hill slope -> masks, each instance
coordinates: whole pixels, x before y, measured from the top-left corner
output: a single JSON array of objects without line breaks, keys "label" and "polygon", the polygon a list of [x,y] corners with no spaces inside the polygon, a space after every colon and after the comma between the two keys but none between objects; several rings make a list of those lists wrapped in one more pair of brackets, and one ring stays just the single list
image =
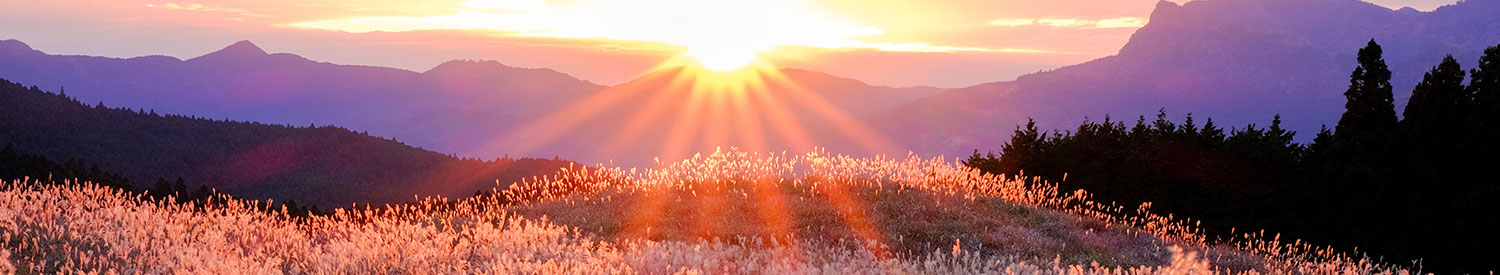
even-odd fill
[{"label": "hill slope", "polygon": [[379,273],[734,273],[805,274],[809,273],[902,274],[1407,274],[1411,271],[1366,259],[1326,254],[1310,245],[1259,239],[1223,241],[1221,246],[1211,243],[1179,220],[1089,201],[1086,193],[1058,194],[1055,186],[1007,180],[939,159],[857,159],[815,152],[804,155],[767,155],[722,150],[669,167],[642,171],[605,167],[577,169],[506,189],[504,201],[488,196],[454,200],[426,200],[410,207],[337,211],[331,215],[297,219],[257,211],[235,201],[203,212],[187,207],[136,201],[105,189],[82,186],[0,185],[0,218],[15,221],[0,224],[0,238],[20,241],[0,243],[0,272],[11,266],[47,273],[66,267],[84,270],[195,270],[210,273],[242,272]]},{"label": "hill slope", "polygon": [[121,173],[141,185],[160,177],[184,177],[188,182],[205,184],[226,193],[252,199],[294,199],[305,204],[344,205],[351,203],[382,203],[408,201],[415,195],[465,196],[494,187],[497,180],[507,184],[520,178],[553,173],[569,164],[565,161],[529,159],[500,159],[493,161],[462,159],[412,147],[393,140],[378,138],[337,127],[293,127],[249,122],[217,121],[189,117],[84,105],[65,95],[52,94],[6,81],[0,81],[0,144],[13,144],[20,153],[43,155],[53,159],[75,159],[100,165],[103,170]]}]

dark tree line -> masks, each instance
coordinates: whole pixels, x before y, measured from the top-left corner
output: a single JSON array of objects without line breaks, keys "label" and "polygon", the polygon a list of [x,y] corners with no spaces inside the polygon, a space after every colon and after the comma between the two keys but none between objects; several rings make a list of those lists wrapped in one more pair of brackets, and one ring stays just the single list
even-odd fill
[{"label": "dark tree line", "polygon": [[1019,128],[999,153],[975,154],[965,163],[988,172],[1058,182],[1065,189],[1087,189],[1101,200],[1133,205],[1150,201],[1157,210],[1202,220],[1210,233],[1226,234],[1232,229],[1263,229],[1314,242],[1362,252],[1397,263],[1421,258],[1424,271],[1482,273],[1500,268],[1500,159],[1500,45],[1487,49],[1475,68],[1466,72],[1450,55],[1430,71],[1415,88],[1400,120],[1394,105],[1390,77],[1380,46],[1372,40],[1360,53],[1346,93],[1346,111],[1332,131],[1325,127],[1310,144],[1294,143],[1294,133],[1281,128],[1279,115],[1267,127],[1221,128],[1208,118],[1200,127],[1190,113],[1181,124],[1167,119],[1164,111],[1148,122],[1144,116],[1130,125],[1107,117],[1101,122],[1085,122],[1073,131],[1044,133],[1031,122]]},{"label": "dark tree line", "polygon": [[[55,185],[78,184],[90,184],[109,188],[132,194],[139,194],[155,200],[165,200],[175,203],[188,203],[199,205],[221,204],[235,198],[226,194],[222,194],[204,185],[197,185],[197,189],[190,189],[180,176],[173,182],[160,177],[150,188],[140,187],[129,179],[117,173],[102,171],[98,165],[87,164],[77,160],[70,160],[60,163],[50,160],[44,156],[22,154],[16,151],[14,145],[8,144],[0,152],[0,185],[23,184]],[[292,217],[327,214],[316,206],[303,206],[292,200],[266,202],[266,211],[279,211],[283,206]]]},{"label": "dark tree line", "polygon": [[126,178],[120,174],[105,172],[100,169],[98,165],[86,165],[80,161],[71,160],[60,163],[50,160],[43,156],[27,155],[17,152],[14,145],[8,143],[0,152],[0,181],[11,181],[23,179],[32,179],[50,184],[61,184],[67,181],[80,180],[92,182],[98,185],[122,189],[134,189],[134,185]]}]

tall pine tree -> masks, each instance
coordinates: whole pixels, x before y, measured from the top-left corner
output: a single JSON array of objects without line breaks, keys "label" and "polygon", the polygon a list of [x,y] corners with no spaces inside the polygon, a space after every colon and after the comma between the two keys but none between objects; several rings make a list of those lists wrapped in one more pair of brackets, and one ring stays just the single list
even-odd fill
[{"label": "tall pine tree", "polygon": [[1010,142],[1001,146],[1001,155],[997,156],[992,152],[982,155],[976,150],[964,164],[993,173],[1004,174],[1010,176],[1017,176],[1021,173],[1039,165],[1041,155],[1045,152],[1046,136],[1039,131],[1034,120],[1030,118],[1024,127],[1017,126]]},{"label": "tall pine tree", "polygon": [[1010,142],[1002,146],[1002,154],[999,159],[999,165],[1007,172],[1013,175],[1017,175],[1038,165],[1041,157],[1045,150],[1046,136],[1039,131],[1034,120],[1029,119],[1024,128],[1017,128]]},{"label": "tall pine tree", "polygon": [[1493,157],[1488,160],[1495,161],[1498,157],[1493,156],[1500,153],[1500,144],[1496,144],[1495,140],[1500,139],[1500,45],[1487,48],[1479,61],[1476,68],[1471,71],[1471,80],[1468,89],[1468,96],[1473,101],[1472,112],[1472,126],[1481,143],[1483,153]]},{"label": "tall pine tree", "polygon": [[[1415,188],[1412,193],[1419,193],[1427,198],[1453,198],[1460,192],[1465,192],[1468,181],[1466,166],[1473,164],[1476,150],[1472,148],[1473,135],[1467,131],[1469,114],[1466,110],[1472,104],[1463,84],[1465,73],[1451,54],[1424,76],[1414,89],[1404,112],[1404,118],[1401,122],[1402,137],[1401,154],[1405,156],[1402,165],[1405,182],[1437,181],[1442,184],[1428,184],[1422,188]],[[1412,214],[1419,217],[1450,214],[1454,211],[1441,211],[1427,210]]]},{"label": "tall pine tree", "polygon": [[1440,64],[1424,75],[1423,80],[1417,84],[1403,113],[1404,118],[1402,122],[1405,132],[1416,142],[1428,144],[1444,143],[1451,144],[1459,142],[1456,130],[1461,128],[1468,115],[1464,113],[1469,101],[1463,84],[1464,72],[1457,61],[1449,54]]},{"label": "tall pine tree", "polygon": [[1500,44],[1486,49],[1476,68],[1471,71],[1471,76],[1472,80],[1469,89],[1469,94],[1484,112],[1485,115],[1489,115],[1490,121],[1494,119],[1496,114],[1500,114]]},{"label": "tall pine tree", "polygon": [[1349,88],[1344,94],[1347,98],[1345,111],[1341,117],[1335,131],[1336,146],[1355,154],[1349,157],[1364,159],[1371,153],[1382,152],[1397,126],[1397,119],[1393,102],[1392,87],[1390,83],[1391,73],[1382,57],[1382,47],[1372,40],[1358,52],[1358,67],[1352,72]]}]

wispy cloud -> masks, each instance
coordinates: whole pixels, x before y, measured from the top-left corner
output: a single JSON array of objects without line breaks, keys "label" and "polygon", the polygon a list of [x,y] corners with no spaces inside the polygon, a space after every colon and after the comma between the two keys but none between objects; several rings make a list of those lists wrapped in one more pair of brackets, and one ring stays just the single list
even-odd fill
[{"label": "wispy cloud", "polygon": [[1124,17],[1096,20],[1073,18],[1052,18],[1008,18],[991,20],[988,24],[992,26],[1009,27],[1034,26],[1044,26],[1062,28],[1107,29],[1105,28],[1137,28],[1146,25],[1146,19],[1139,17]]},{"label": "wispy cloud", "polygon": [[542,18],[525,14],[508,14],[473,11],[465,11],[458,14],[410,17],[394,16],[372,17],[360,17],[300,22],[286,25],[290,27],[313,29],[334,30],[355,33],[382,31],[389,32],[399,32],[421,30],[461,30],[484,29],[511,32],[523,33],[542,31],[548,29]]},{"label": "wispy cloud", "polygon": [[168,2],[161,4],[155,4],[149,3],[144,5],[149,8],[183,11],[208,12],[216,12],[231,13],[251,17],[276,17],[273,15],[258,13],[244,9],[228,7],[211,6],[198,3],[182,2]]}]

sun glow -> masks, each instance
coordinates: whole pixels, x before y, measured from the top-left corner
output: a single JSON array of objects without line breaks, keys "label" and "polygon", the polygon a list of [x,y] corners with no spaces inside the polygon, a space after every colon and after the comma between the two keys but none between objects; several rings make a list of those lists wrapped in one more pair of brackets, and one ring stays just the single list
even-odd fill
[{"label": "sun glow", "polygon": [[854,43],[852,37],[880,34],[883,29],[852,24],[802,2],[783,0],[749,1],[721,0],[659,0],[643,3],[638,0],[621,0],[580,6],[568,13],[575,16],[561,20],[545,31],[537,32],[531,35],[588,38],[600,38],[662,42],[686,48],[683,56],[690,58],[703,67],[718,71],[726,71],[742,69],[759,59],[759,54],[779,46],[799,45],[809,46],[845,45]]},{"label": "sun glow", "polygon": [[711,70],[723,72],[738,70],[749,66],[759,58],[756,50],[748,49],[737,49],[737,47],[697,46],[693,46],[683,55],[696,61],[698,65]]},{"label": "sun glow", "polygon": [[804,1],[784,0],[745,1],[741,0],[604,0],[549,3],[535,0],[473,0],[464,2],[456,14],[423,16],[361,17],[293,23],[290,27],[338,30],[351,32],[404,31],[431,29],[484,29],[501,31],[516,36],[658,42],[678,47],[684,51],[683,55],[710,69],[721,71],[741,69],[759,59],[759,54],[781,46],[801,46],[827,48],[884,48],[889,45],[860,42],[854,38],[883,34],[885,29],[853,23]]},{"label": "sun glow", "polygon": [[[720,147],[735,147],[758,151],[778,149],[810,150],[830,136],[862,152],[899,153],[891,142],[831,102],[818,91],[805,86],[765,61],[752,59],[747,65],[731,65],[716,68],[694,65],[691,57],[681,56],[665,63],[663,67],[634,81],[609,88],[562,110],[536,120],[504,137],[498,137],[487,144],[485,148],[505,148],[512,152],[532,152],[567,143],[558,140],[584,140],[597,146],[576,154],[594,159],[608,159],[614,156],[655,155],[661,160],[669,161],[690,157],[692,153]],[[569,135],[574,131],[606,132],[610,135]]]}]

